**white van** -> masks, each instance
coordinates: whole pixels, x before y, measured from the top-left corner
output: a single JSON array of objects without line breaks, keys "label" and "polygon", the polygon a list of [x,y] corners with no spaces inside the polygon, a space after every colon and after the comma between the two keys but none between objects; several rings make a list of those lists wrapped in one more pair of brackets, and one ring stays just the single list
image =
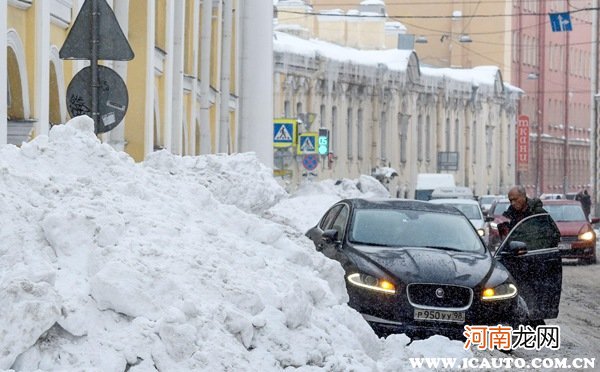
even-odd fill
[{"label": "white van", "polygon": [[471,189],[467,187],[457,186],[452,187],[441,187],[434,189],[431,195],[431,199],[470,199],[475,200],[473,193]]},{"label": "white van", "polygon": [[433,192],[436,188],[447,187],[456,187],[454,176],[453,174],[433,173],[421,173],[417,175],[417,181],[415,191],[415,199],[420,200],[430,200]]}]

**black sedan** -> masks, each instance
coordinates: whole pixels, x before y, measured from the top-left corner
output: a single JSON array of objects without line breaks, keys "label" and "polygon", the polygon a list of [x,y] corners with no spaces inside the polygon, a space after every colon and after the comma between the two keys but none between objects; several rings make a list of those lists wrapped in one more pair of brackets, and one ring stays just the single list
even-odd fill
[{"label": "black sedan", "polygon": [[437,333],[461,339],[465,325],[510,325],[543,323],[543,319],[557,318],[561,292],[562,268],[558,244],[561,234],[548,214],[535,215],[521,221],[504,240],[494,255],[488,250],[475,229],[466,217],[453,207],[412,200],[391,199],[373,200],[356,198],[342,200],[333,205],[306,235],[313,241],[317,250],[340,263],[344,269],[350,306],[360,312],[378,334],[405,333],[412,337],[422,337]]}]

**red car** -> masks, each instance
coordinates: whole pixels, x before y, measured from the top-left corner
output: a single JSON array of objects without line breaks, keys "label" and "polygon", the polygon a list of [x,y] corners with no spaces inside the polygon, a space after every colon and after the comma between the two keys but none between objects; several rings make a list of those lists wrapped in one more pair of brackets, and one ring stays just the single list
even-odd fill
[{"label": "red car", "polygon": [[579,201],[563,199],[559,200],[543,200],[543,206],[553,219],[560,230],[561,236],[559,247],[562,258],[571,258],[578,259],[582,262],[593,264],[596,263],[596,233],[592,225],[600,222],[600,218],[594,216],[589,222],[585,216],[583,210]]},{"label": "red car", "polygon": [[510,205],[509,199],[505,198],[501,198],[503,199],[498,199],[493,202],[487,214],[486,221],[489,222],[488,227],[489,241],[488,246],[494,251],[502,240],[499,234],[497,226],[498,224],[509,220],[501,214],[503,214],[506,211]]}]

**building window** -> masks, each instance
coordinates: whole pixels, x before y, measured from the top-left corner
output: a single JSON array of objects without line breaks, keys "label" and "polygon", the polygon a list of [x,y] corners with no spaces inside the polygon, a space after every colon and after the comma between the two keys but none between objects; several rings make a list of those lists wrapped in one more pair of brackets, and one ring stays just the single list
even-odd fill
[{"label": "building window", "polygon": [[477,123],[478,122],[474,121],[472,127],[471,133],[472,135],[472,140],[471,138],[472,144],[472,163],[475,164],[477,163],[477,145],[478,141],[477,132]]},{"label": "building window", "polygon": [[357,156],[359,160],[363,160],[363,140],[364,136],[363,129],[363,111],[362,109],[358,109],[357,114]]},{"label": "building window", "polygon": [[486,129],[486,165],[491,168],[492,164],[493,144],[493,127],[491,126],[487,126]]},{"label": "building window", "polygon": [[332,110],[332,129],[330,135],[330,146],[329,151],[334,154],[337,149],[336,137],[337,135],[337,107],[333,105]]},{"label": "building window", "polygon": [[353,128],[352,109],[348,107],[347,114],[347,158],[351,160],[353,157]]},{"label": "building window", "polygon": [[284,117],[286,118],[290,118],[291,116],[291,112],[290,104],[289,100],[285,100],[284,103]]},{"label": "building window", "polygon": [[386,112],[382,111],[380,115],[380,159],[383,161],[387,160],[386,159],[386,128],[387,124],[386,119]]},{"label": "building window", "polygon": [[432,138],[431,133],[431,120],[429,115],[427,115],[426,118],[425,139],[425,158],[427,162],[431,162],[431,144]]},{"label": "building window", "polygon": [[320,105],[320,120],[321,124],[320,127],[325,128],[326,128],[326,125],[325,120],[326,114],[325,105],[321,104],[323,105]]},{"label": "building window", "polygon": [[447,151],[451,151],[451,134],[450,119],[448,118],[446,118],[445,131],[445,150]]},{"label": "building window", "polygon": [[399,123],[400,143],[400,160],[403,164],[407,161],[408,145],[408,125],[409,115],[404,114],[399,112],[398,119]]},{"label": "building window", "polygon": [[460,148],[459,145],[460,138],[459,121],[458,119],[455,119],[454,134],[454,140],[455,144],[454,147],[454,151],[456,151],[458,152]]},{"label": "building window", "polygon": [[422,162],[423,158],[423,129],[424,131],[423,124],[423,118],[421,114],[418,115],[417,124],[417,160]]}]

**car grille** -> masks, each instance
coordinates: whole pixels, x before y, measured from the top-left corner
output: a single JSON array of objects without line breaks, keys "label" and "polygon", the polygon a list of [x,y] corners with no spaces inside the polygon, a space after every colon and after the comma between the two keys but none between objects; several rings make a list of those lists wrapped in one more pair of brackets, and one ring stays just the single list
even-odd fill
[{"label": "car grille", "polygon": [[560,241],[564,243],[570,243],[575,242],[579,239],[578,238],[577,236],[561,236],[561,237]]},{"label": "car grille", "polygon": [[407,289],[408,301],[414,306],[419,307],[444,308],[449,308],[458,309],[467,308],[471,305],[473,297],[473,292],[471,288],[459,286],[438,284],[408,284]]}]

